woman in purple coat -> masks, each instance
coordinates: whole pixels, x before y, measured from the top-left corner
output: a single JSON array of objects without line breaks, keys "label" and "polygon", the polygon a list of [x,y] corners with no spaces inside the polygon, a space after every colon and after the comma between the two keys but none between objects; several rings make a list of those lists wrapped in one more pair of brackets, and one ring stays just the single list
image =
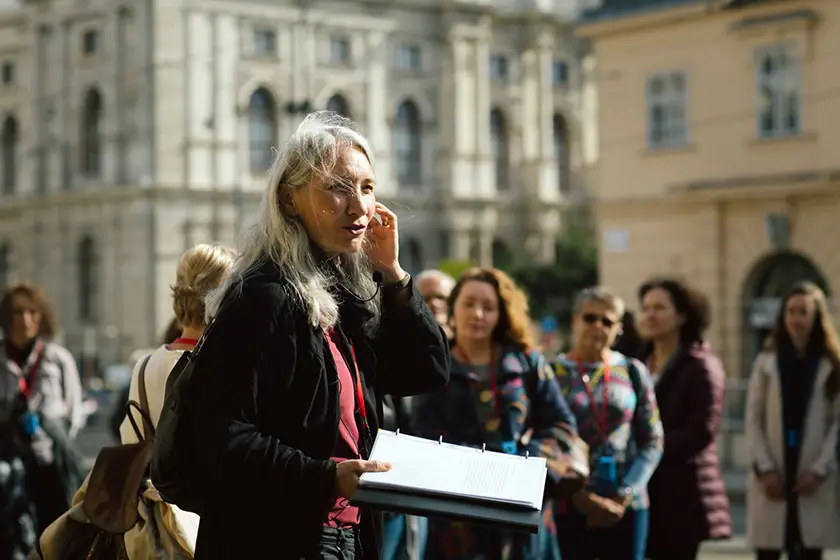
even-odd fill
[{"label": "woman in purple coat", "polygon": [[723,407],[725,373],[720,361],[711,351],[703,336],[710,322],[710,306],[706,296],[677,279],[653,279],[639,288],[641,335],[651,343],[646,358],[648,367],[655,380],[655,390],[665,434],[664,452],[660,463],[649,483],[650,507],[650,532],[648,540],[648,557],[652,560],[695,560],[702,541],[730,538],[731,534],[729,504],[721,474],[717,450],[717,438]]}]

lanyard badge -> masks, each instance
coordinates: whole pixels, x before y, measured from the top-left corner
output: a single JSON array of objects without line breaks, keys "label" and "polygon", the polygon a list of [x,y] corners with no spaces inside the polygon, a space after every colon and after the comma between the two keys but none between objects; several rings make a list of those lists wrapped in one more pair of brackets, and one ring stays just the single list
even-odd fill
[{"label": "lanyard badge", "polygon": [[595,399],[594,389],[590,384],[591,380],[589,375],[585,373],[583,364],[577,359],[578,372],[587,395],[592,413],[598,428],[601,443],[608,449],[609,447],[609,428],[608,424],[609,414],[609,387],[611,376],[610,367],[608,363],[604,362],[602,389],[602,397],[601,410],[599,410]]}]

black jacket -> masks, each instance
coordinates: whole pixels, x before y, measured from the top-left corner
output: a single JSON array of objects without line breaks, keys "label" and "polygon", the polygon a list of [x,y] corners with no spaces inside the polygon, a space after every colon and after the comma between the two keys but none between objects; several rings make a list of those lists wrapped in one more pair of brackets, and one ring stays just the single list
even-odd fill
[{"label": "black jacket", "polygon": [[[268,266],[246,280],[240,292],[231,292],[196,362],[194,404],[194,441],[202,482],[206,484],[211,509],[202,514],[195,560],[255,558],[292,559],[309,558],[317,548],[322,526],[335,501],[335,463],[329,459],[339,434],[338,378],[335,364],[320,328],[310,325],[305,310],[291,294],[291,287],[274,267]],[[365,334],[370,315],[366,308],[348,293],[342,296],[340,331],[345,338],[342,351],[349,361],[351,340],[364,383],[365,402],[371,433],[376,434],[382,414],[382,395],[416,395],[448,383],[450,358],[447,340],[411,280],[406,287],[383,287],[381,324],[373,334]],[[360,536],[364,559],[379,558],[381,517],[363,509]]]}]

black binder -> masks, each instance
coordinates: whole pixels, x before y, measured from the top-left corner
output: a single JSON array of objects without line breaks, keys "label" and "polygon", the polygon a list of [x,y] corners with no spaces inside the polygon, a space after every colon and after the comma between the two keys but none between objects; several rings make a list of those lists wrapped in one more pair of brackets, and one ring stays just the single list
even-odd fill
[{"label": "black binder", "polygon": [[384,511],[429,517],[441,517],[464,522],[497,527],[504,529],[534,534],[538,532],[542,515],[542,511],[502,504],[493,504],[483,501],[445,497],[371,488],[359,487],[350,501],[351,505],[373,508]]},{"label": "black binder", "polygon": [[[385,488],[360,485],[349,501],[351,505],[371,508],[383,511],[428,517],[446,518],[457,521],[495,527],[502,529],[534,534],[538,533],[542,517],[542,511],[517,504],[490,502],[483,500],[433,494],[395,488]],[[397,429],[393,435],[399,437],[401,431]],[[442,435],[436,443],[443,444]],[[528,459],[527,452],[524,459]]]}]

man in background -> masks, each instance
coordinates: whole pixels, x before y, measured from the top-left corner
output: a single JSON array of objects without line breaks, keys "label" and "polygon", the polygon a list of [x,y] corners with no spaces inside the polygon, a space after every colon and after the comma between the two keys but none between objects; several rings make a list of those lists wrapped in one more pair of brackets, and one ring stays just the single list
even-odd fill
[{"label": "man in background", "polygon": [[[382,558],[386,560],[420,560],[424,557],[428,530],[428,519],[400,514],[386,513],[384,519]],[[436,270],[425,270],[414,278],[415,285],[432,311],[438,323],[445,331],[450,340],[453,334],[448,325],[448,297],[455,284],[454,279],[442,271]],[[400,433],[413,434],[412,422],[411,399],[386,395],[383,401],[384,414],[382,421],[383,428],[392,431],[399,429]]]},{"label": "man in background", "polygon": [[448,307],[447,300],[455,284],[455,280],[447,274],[439,270],[429,269],[421,272],[415,279],[415,284],[428,305],[432,311],[438,323],[446,332],[448,337],[452,339],[452,333],[448,323]]}]

